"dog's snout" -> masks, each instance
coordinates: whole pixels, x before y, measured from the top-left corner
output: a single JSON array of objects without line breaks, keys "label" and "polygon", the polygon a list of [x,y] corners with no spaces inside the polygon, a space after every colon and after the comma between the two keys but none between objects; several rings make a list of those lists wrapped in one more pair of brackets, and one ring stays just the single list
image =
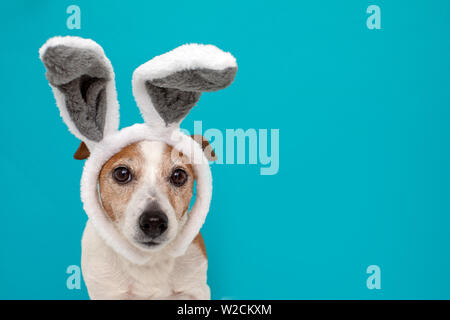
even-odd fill
[{"label": "dog's snout", "polygon": [[139,226],[145,235],[150,237],[155,238],[159,236],[167,230],[168,226],[168,219],[166,214],[157,208],[156,210],[147,210],[142,213],[139,219]]}]

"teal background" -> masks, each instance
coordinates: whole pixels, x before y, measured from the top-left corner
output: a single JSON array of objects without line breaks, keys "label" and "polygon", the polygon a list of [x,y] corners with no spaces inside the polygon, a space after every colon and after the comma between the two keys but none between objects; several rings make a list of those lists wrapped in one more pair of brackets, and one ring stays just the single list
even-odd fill
[{"label": "teal background", "polygon": [[[450,2],[446,1],[188,1],[22,1],[1,2],[0,17],[2,47],[0,51],[0,148],[1,152],[0,299],[88,299],[84,283],[81,290],[67,290],[66,267],[80,264],[80,240],[86,220],[79,197],[79,181],[83,164],[71,158],[79,143],[62,123],[38,56],[38,49],[48,38],[57,35],[76,35],[92,38],[103,46],[115,69],[121,112],[121,128],[142,121],[132,96],[131,77],[134,68],[155,56],[187,42],[211,43],[233,53],[239,64],[238,76],[232,86],[223,91],[204,95],[182,126],[191,130],[194,120],[203,120],[203,129],[252,128],[280,129],[280,169],[276,176],[260,176],[260,165],[213,165],[214,189],[212,207],[203,231],[209,255],[209,281],[214,299],[450,299],[450,152]],[[80,5],[82,16],[81,30],[68,30],[66,8],[72,4]],[[373,263],[381,267],[381,290],[368,290],[366,268]],[[381,30],[368,30],[366,9],[371,3],[381,7]]]}]

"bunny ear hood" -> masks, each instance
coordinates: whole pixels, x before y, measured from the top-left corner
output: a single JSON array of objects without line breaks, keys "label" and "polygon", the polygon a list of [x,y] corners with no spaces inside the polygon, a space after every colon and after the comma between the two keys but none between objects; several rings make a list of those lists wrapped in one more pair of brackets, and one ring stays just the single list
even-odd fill
[{"label": "bunny ear hood", "polygon": [[233,82],[237,69],[235,58],[229,53],[224,52],[212,45],[187,44],[152,59],[135,70],[132,82],[134,96],[145,122],[118,130],[119,118],[119,110],[112,66],[99,45],[92,40],[75,37],[55,37],[47,41],[40,50],[40,57],[47,70],[46,76],[52,89],[63,120],[71,132],[86,144],[91,154],[85,164],[81,180],[81,196],[86,214],[100,235],[111,248],[130,261],[137,264],[143,264],[149,261],[149,254],[139,249],[126,240],[109,219],[100,202],[97,188],[99,173],[104,163],[123,148],[133,143],[145,140],[165,142],[181,152],[191,160],[197,180],[197,196],[186,221],[176,237],[167,247],[172,256],[182,256],[203,225],[209,209],[212,192],[212,179],[209,164],[200,145],[180,130],[179,125],[198,101],[202,92],[215,91],[224,88]]}]

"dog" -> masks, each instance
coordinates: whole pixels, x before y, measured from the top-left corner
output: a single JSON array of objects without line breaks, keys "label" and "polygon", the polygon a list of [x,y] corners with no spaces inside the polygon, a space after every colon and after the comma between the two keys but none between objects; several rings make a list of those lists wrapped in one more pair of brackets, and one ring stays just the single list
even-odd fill
[{"label": "dog", "polygon": [[[106,212],[117,228],[128,240],[151,255],[151,263],[141,266],[134,265],[115,253],[100,237],[88,222],[82,239],[82,268],[85,281],[91,298],[110,299],[210,299],[210,290],[206,283],[207,261],[206,249],[200,232],[189,246],[185,256],[174,258],[164,253],[164,247],[176,236],[186,217],[193,193],[195,175],[191,165],[184,157],[173,157],[173,148],[164,143],[156,141],[143,141],[127,146],[105,163],[101,170],[99,180],[99,194]],[[203,145],[209,149],[209,144],[203,139]],[[214,153],[210,153],[208,159],[214,160]]]},{"label": "dog", "polygon": [[[210,299],[210,289],[207,283],[208,261],[204,242],[200,230],[209,209],[212,189],[209,162],[216,160],[210,143],[201,136],[188,136],[179,130],[180,123],[199,99],[201,92],[223,89],[233,82],[237,67],[234,57],[213,46],[191,44],[179,47],[140,66],[133,74],[133,93],[146,123],[118,130],[118,107],[112,68],[101,47],[91,40],[74,37],[56,37],[47,41],[40,50],[40,57],[47,70],[47,77],[54,94],[63,119],[70,131],[82,141],[73,158],[81,160],[86,159],[81,182],[81,196],[88,219],[83,235],[81,264],[84,279],[91,299]],[[197,181],[197,195],[193,205],[194,181]]]}]

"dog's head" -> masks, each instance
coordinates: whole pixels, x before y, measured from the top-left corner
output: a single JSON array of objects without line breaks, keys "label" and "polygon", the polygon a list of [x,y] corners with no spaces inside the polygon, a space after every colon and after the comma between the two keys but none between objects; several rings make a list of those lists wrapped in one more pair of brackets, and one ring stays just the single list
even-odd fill
[{"label": "dog's head", "polygon": [[[99,194],[105,211],[118,229],[128,241],[142,249],[154,250],[162,248],[174,238],[182,225],[188,211],[193,193],[195,175],[192,165],[189,160],[171,146],[159,141],[141,141],[127,146],[108,160],[102,167],[99,177]],[[215,160],[215,155],[207,141],[202,140],[205,154],[209,160]]]},{"label": "dog's head", "polygon": [[[136,247],[146,250],[161,248],[175,238],[187,215],[192,196],[196,171],[201,170],[200,180],[210,184],[210,170],[192,163],[192,155],[184,156],[179,149],[190,151],[199,148],[179,130],[179,125],[199,99],[202,92],[215,91],[227,87],[233,80],[237,70],[236,62],[233,56],[213,46],[192,44],[179,47],[170,52],[154,58],[135,70],[132,83],[134,97],[145,121],[143,127],[132,126],[119,131],[119,109],[112,66],[100,46],[91,40],[74,37],[56,37],[49,40],[40,50],[40,57],[47,70],[47,78],[51,86],[63,119],[72,133],[83,142],[74,157],[79,160],[89,158],[84,171],[81,192],[86,211],[91,213],[105,238],[112,238],[117,230]],[[192,233],[199,228],[209,206],[210,188],[201,188],[203,194],[200,219],[189,225],[186,238],[192,238]],[[181,138],[182,146],[175,149],[167,139],[171,133]],[[196,141],[205,149],[209,144],[200,137],[196,137]],[[206,158],[212,159],[211,148],[206,148]],[[139,131],[146,134],[138,139],[132,135]],[[122,250],[124,246],[117,240],[116,245]],[[98,183],[98,195],[92,186]],[[105,214],[110,222],[104,222]]]}]

